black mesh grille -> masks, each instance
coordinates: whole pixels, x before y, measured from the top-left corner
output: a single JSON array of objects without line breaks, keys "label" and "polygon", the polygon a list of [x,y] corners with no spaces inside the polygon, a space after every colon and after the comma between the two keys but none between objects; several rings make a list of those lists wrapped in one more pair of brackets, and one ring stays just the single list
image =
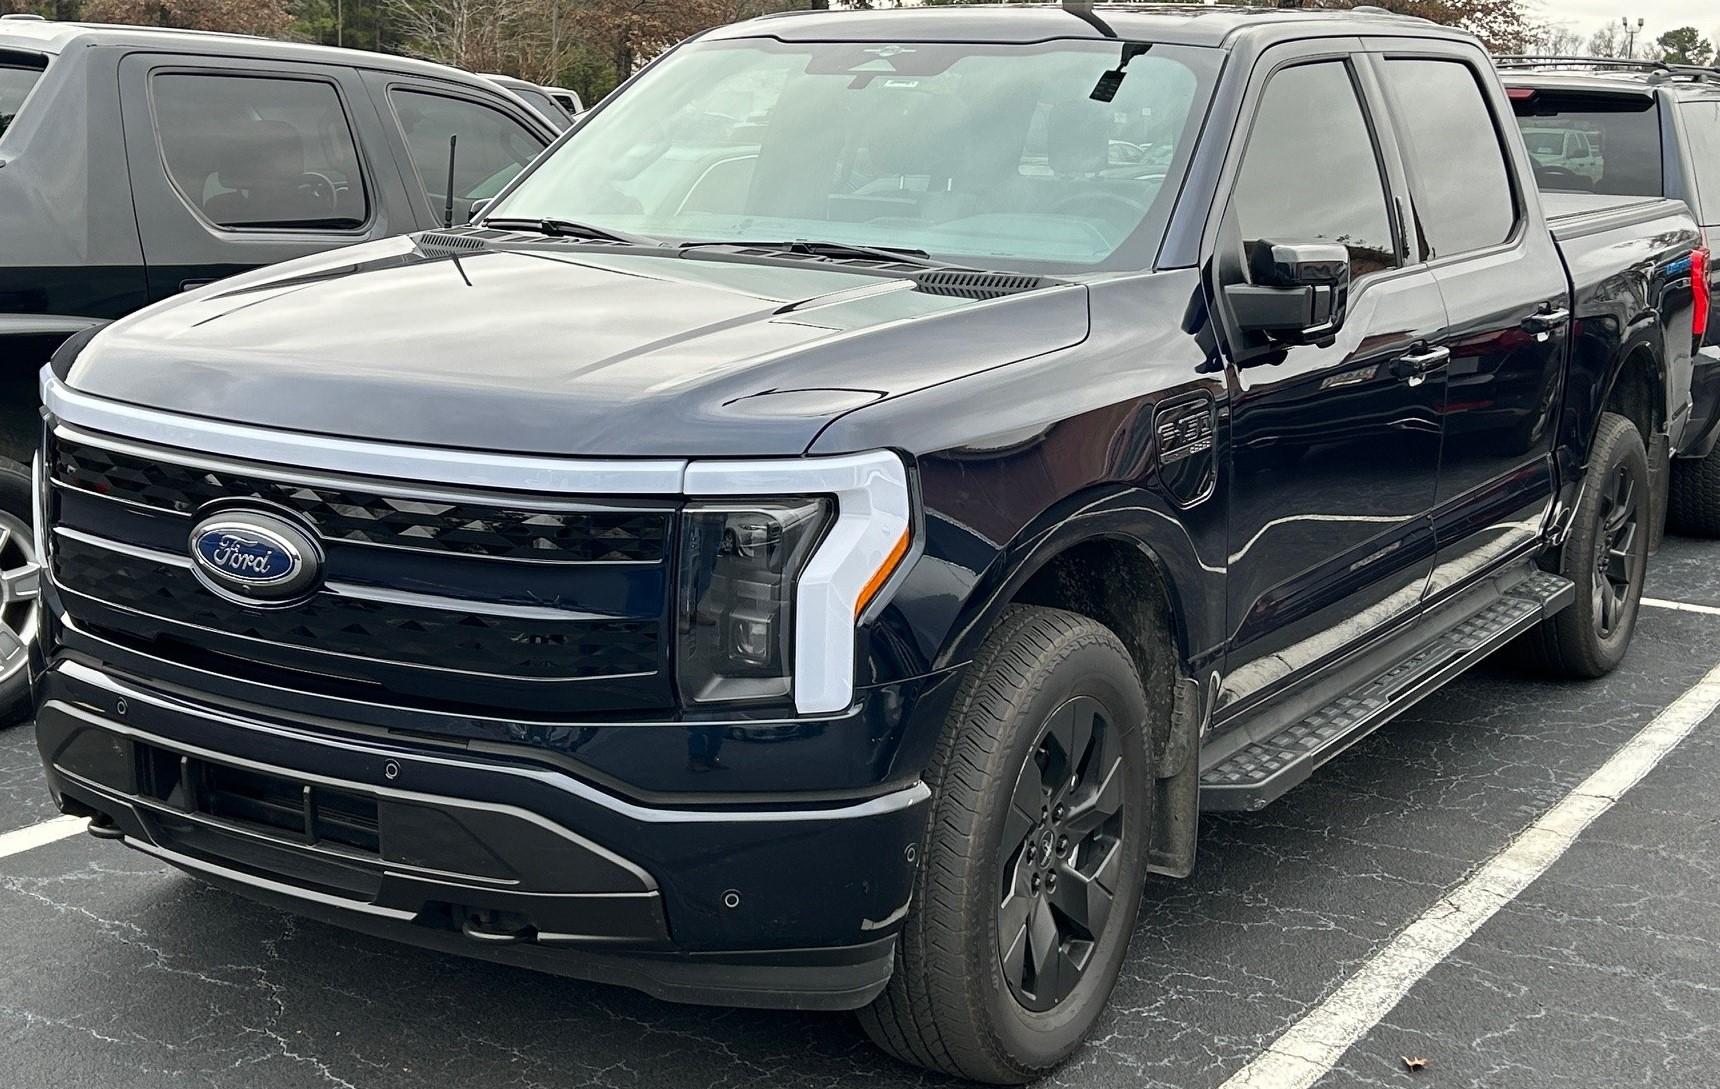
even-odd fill
[{"label": "black mesh grille", "polygon": [[[660,667],[657,620],[544,619],[539,617],[500,616],[359,599],[324,592],[301,605],[275,610],[250,608],[217,596],[201,585],[187,568],[91,545],[61,534],[52,548],[54,575],[59,585],[113,606],[222,633],[297,648],[507,677],[534,678],[575,678],[651,673]],[[268,659],[265,647],[256,656]]]},{"label": "black mesh grille", "polygon": [[145,459],[63,439],[54,444],[53,473],[56,480],[88,491],[151,507],[189,515],[213,500],[250,497],[270,501],[301,513],[326,540],[369,543],[456,554],[568,562],[659,561],[665,556],[672,515],[668,510],[532,510],[523,506],[378,495],[355,488],[283,482],[210,467],[193,467]]}]

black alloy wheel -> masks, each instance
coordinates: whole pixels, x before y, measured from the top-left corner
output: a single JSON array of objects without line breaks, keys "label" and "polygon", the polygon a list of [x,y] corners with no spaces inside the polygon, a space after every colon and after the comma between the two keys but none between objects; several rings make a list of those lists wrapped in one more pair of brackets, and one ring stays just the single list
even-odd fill
[{"label": "black alloy wheel", "polygon": [[1017,778],[1001,847],[1001,885],[997,921],[999,955],[1008,985],[1026,1010],[1046,1011],[1066,999],[1083,977],[1114,906],[1123,853],[1123,759],[1106,710],[1091,696],[1080,696],[1060,706],[1042,726]]},{"label": "black alloy wheel", "polygon": [[1592,589],[1594,599],[1593,616],[1600,639],[1608,639],[1617,631],[1631,603],[1639,566],[1635,561],[1637,535],[1640,531],[1642,491],[1636,487],[1629,465],[1622,463],[1613,467],[1604,486],[1601,501],[1601,522],[1595,553],[1596,572]]}]

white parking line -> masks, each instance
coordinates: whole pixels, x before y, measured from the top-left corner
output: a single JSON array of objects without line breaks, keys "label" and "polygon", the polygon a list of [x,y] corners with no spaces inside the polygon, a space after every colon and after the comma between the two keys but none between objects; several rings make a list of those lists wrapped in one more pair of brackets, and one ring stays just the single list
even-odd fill
[{"label": "white parking line", "polygon": [[77,834],[85,829],[88,821],[83,817],[61,816],[30,826],[0,835],[0,858],[18,854]]},{"label": "white parking line", "polygon": [[1351,1046],[1382,1020],[1416,983],[1549,868],[1593,821],[1606,812],[1720,705],[1720,665],[1661,712],[1594,773],[1473,874],[1367,960],[1355,974],[1222,1085],[1221,1089],[1307,1089],[1333,1068]]},{"label": "white parking line", "polygon": [[1711,615],[1720,615],[1720,607],[1674,601],[1648,597],[1644,596],[1641,600],[1642,605],[1657,608]]}]

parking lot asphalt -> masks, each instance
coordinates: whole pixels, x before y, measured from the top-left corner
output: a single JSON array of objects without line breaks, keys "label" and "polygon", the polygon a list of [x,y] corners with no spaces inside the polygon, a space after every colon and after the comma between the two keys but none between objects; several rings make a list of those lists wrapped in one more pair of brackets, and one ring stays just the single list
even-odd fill
[{"label": "parking lot asphalt", "polygon": [[[403,948],[259,907],[82,834],[0,859],[0,1084],[37,1087],[425,1087],[876,1087],[948,1084],[880,1056],[846,1016],[675,1007],[623,990]],[[1091,1043],[1049,1083],[1067,1086],[1219,1087],[1597,768],[1720,661],[1720,614],[1645,606],[1631,655],[1615,675],[1589,684],[1547,683],[1491,663],[1435,695],[1261,814],[1205,818],[1194,878],[1154,882],[1113,1004]],[[1317,1083],[1322,1086],[1712,1087],[1720,1014],[1720,716],[1702,723],[1541,876],[1435,967]],[[1720,607],[1720,544],[1670,538],[1653,562],[1648,594],[1656,600]],[[28,728],[0,734],[0,833],[51,817]]]}]

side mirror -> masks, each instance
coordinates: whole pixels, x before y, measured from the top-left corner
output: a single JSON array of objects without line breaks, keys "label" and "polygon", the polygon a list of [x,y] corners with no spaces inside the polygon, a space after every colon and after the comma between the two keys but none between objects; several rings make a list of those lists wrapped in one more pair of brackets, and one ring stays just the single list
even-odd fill
[{"label": "side mirror", "polygon": [[1294,344],[1316,343],[1331,338],[1342,325],[1350,282],[1349,250],[1341,244],[1315,243],[1294,244],[1260,241],[1248,245],[1249,283],[1229,284],[1223,292],[1238,325],[1245,331],[1263,333],[1280,342]]}]

